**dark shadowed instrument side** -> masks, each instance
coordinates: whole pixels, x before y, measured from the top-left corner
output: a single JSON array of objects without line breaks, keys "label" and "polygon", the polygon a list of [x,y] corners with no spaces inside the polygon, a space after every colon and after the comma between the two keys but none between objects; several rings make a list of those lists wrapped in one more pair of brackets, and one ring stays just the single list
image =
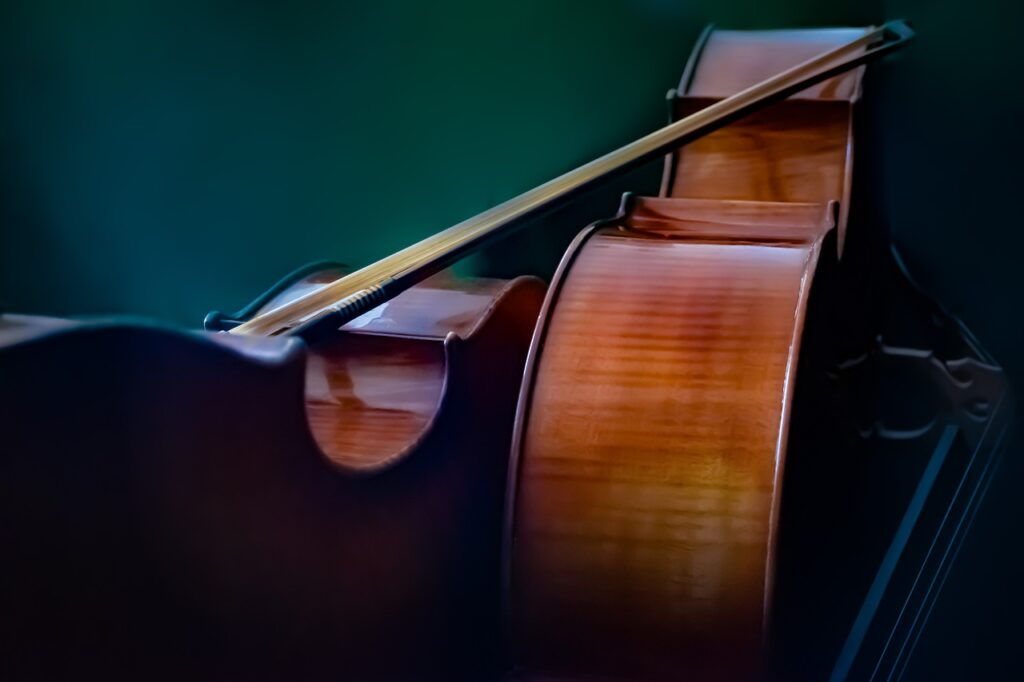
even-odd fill
[{"label": "dark shadowed instrument side", "polygon": [[86,324],[7,315],[0,317],[0,429],[4,445],[0,465],[0,543],[5,548],[0,570],[0,673],[6,679],[88,677],[192,679],[445,679],[477,674],[494,660],[497,628],[498,552],[505,463],[516,393],[526,349],[544,291],[540,281],[526,279],[426,282],[311,351],[295,338],[251,338],[183,332],[130,324]]}]

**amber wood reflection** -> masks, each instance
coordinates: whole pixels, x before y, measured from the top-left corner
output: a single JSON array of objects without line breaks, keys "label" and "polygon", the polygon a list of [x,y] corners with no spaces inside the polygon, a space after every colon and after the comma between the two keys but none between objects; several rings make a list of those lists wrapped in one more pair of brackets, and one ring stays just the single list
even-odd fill
[{"label": "amber wood reflection", "polygon": [[[825,235],[838,224],[843,227],[850,183],[851,103],[859,94],[859,72],[828,83],[697,141],[672,158],[664,185],[669,196],[628,201],[616,223],[584,233],[566,256],[549,293],[528,362],[514,443],[508,536],[506,606],[518,676],[531,679],[638,679],[739,680],[758,677],[771,592],[773,555],[791,395],[807,297]],[[849,36],[845,31],[778,33],[715,32],[696,58],[675,110],[681,114],[719,98]]]},{"label": "amber wood reflection", "polygon": [[[525,666],[572,670],[580,656],[602,668],[642,668],[665,675],[687,660],[724,665],[728,650],[748,651],[742,672],[748,673],[761,635],[768,549],[784,440],[784,416],[806,289],[827,222],[825,206],[817,206],[818,223],[802,225],[805,239],[774,240],[764,245],[697,236],[638,238],[612,229],[599,232],[584,243],[568,271],[547,327],[530,400],[530,419],[523,434],[515,525],[514,601]],[[758,230],[758,225],[732,225],[734,237],[749,241]],[[735,657],[727,669],[737,674]]]},{"label": "amber wood reflection", "polygon": [[[450,378],[450,343],[472,342],[487,326],[505,328],[512,319],[517,327],[505,330],[515,336],[531,328],[541,283],[528,277],[510,281],[484,278],[458,278],[444,271],[345,325],[335,339],[308,349],[305,398],[307,419],[313,435],[327,457],[340,466],[363,473],[386,467],[414,450],[429,435],[443,407]],[[332,281],[340,274],[333,270],[313,274],[288,289],[265,306],[270,309]]]},{"label": "amber wood reflection", "polygon": [[339,464],[361,470],[382,466],[400,456],[421,439],[440,407],[446,374],[444,346],[442,341],[353,335],[323,349],[313,349],[309,356],[307,369],[306,410],[312,432],[330,458]]}]

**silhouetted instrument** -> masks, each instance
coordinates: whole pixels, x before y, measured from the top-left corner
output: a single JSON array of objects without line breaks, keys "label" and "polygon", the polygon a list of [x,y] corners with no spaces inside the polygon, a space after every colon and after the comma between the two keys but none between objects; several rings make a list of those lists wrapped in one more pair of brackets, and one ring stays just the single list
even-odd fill
[{"label": "silhouetted instrument", "polygon": [[[853,165],[855,114],[865,63],[905,44],[914,33],[901,21],[875,28],[755,32],[707,30],[671,98],[675,123],[355,273],[327,263],[298,270],[238,314],[210,313],[205,335],[134,324],[87,323],[9,315],[0,316],[0,424],[6,449],[0,460],[4,656],[10,677],[84,675],[288,679],[753,679],[774,671],[789,680],[900,675],[995,463],[1005,388],[1000,370],[966,332],[909,284]],[[619,215],[589,227],[572,243],[546,295],[539,279],[457,279],[440,271],[456,259],[606,178],[667,154],[661,197],[625,197]]]}]

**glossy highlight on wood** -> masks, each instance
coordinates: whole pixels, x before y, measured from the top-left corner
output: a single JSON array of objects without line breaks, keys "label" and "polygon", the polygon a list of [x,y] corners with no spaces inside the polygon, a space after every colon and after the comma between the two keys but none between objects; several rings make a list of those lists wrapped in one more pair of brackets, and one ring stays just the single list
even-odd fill
[{"label": "glossy highlight on wood", "polygon": [[[626,199],[616,220],[588,229],[569,250],[550,289],[528,362],[513,448],[506,547],[506,611],[517,675],[525,679],[745,680],[759,678],[771,596],[773,558],[790,406],[806,303],[824,238],[834,228],[844,229],[850,183],[853,101],[859,94],[859,72],[773,106],[686,146],[666,164],[665,197]],[[849,31],[800,31],[784,33],[714,32],[699,52],[674,109],[681,115],[807,56],[851,35]]]},{"label": "glossy highlight on wood", "polygon": [[[429,433],[443,407],[450,375],[451,343],[477,343],[474,337],[489,325],[504,325],[503,318],[508,316],[525,329],[532,327],[531,305],[535,307],[539,284],[534,280],[456,279],[446,272],[429,279],[345,325],[335,338],[309,348],[306,376],[306,411],[312,433],[327,456],[341,467],[365,473],[388,466],[413,450]],[[269,303],[270,308],[332,281],[335,273],[303,279]]]},{"label": "glossy highlight on wood", "polygon": [[[531,327],[530,301],[537,299],[537,282],[521,278],[512,282],[484,279],[459,279],[448,272],[443,272],[352,320],[331,338],[308,349],[305,396],[306,412],[312,434],[331,461],[349,470],[367,472],[385,467],[414,450],[430,431],[442,407],[450,372],[450,343],[471,341],[501,307],[503,315],[513,315],[520,327]],[[307,276],[267,302],[264,308],[276,307],[333,282],[341,272],[327,269]]]},{"label": "glossy highlight on wood", "polygon": [[356,470],[368,470],[384,466],[412,448],[431,424],[440,407],[446,376],[446,362],[444,344],[438,341],[354,336],[332,344],[328,348],[311,350],[307,364],[306,409],[310,427],[317,441],[333,461]]}]

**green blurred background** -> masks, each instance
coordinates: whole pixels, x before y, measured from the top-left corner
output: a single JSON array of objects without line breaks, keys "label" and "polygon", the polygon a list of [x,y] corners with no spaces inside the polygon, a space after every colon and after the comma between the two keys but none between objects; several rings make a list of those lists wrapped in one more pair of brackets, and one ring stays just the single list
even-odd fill
[{"label": "green blurred background", "polygon": [[[970,326],[1019,383],[1024,335],[1019,302],[1019,216],[1015,209],[1024,150],[1020,3],[893,0],[691,0],[528,0],[501,2],[381,0],[371,3],[179,2],[57,2],[40,0],[0,4],[0,305],[12,311],[55,314],[134,313],[197,327],[207,309],[236,309],[291,268],[312,260],[335,259],[359,266],[456,222],[650,130],[665,121],[664,92],[675,84],[700,28],[709,21],[738,28],[870,23],[899,16],[914,20],[921,36],[873,90],[884,123],[880,139],[865,141],[883,149],[879,181],[895,238],[924,285]],[[1005,539],[1024,535],[1015,486],[1023,467],[1012,458],[956,571],[926,647],[942,680],[1013,666],[1022,591],[1020,550],[1007,550]],[[580,226],[613,210],[620,188],[654,191],[658,169],[649,169],[535,225],[476,265],[491,272],[520,268],[545,274]],[[514,249],[516,267],[500,258]]]},{"label": "green blurred background", "polygon": [[[359,266],[456,222],[665,123],[664,92],[675,84],[699,31],[709,19],[732,27],[871,22],[884,14],[880,7],[845,1],[822,12],[821,2],[797,1],[773,11],[760,3],[684,2],[665,0],[483,2],[386,0],[366,3],[179,2],[37,2],[8,3],[0,20],[4,205],[0,246],[0,300],[11,309],[56,313],[142,313],[196,326],[210,307],[236,308],[290,269],[313,259],[335,259]],[[600,197],[594,216],[612,210]],[[565,240],[588,219],[568,227]]]}]

